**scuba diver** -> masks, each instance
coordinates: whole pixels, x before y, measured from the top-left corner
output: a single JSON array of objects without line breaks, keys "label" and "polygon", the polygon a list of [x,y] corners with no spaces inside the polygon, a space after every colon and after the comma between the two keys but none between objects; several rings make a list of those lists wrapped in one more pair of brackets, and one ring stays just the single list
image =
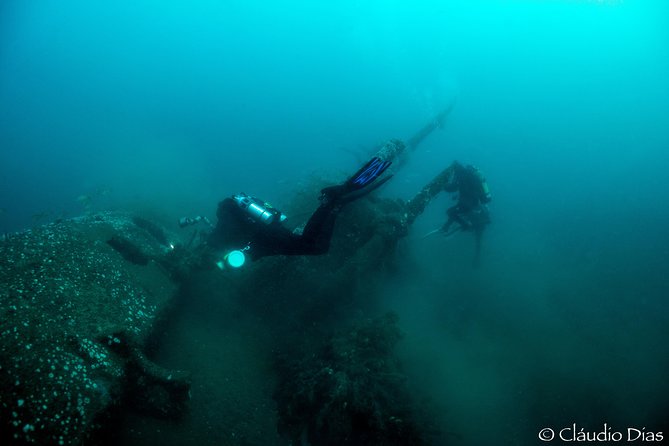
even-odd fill
[{"label": "scuba diver", "polygon": [[459,231],[470,231],[474,233],[476,240],[476,249],[474,265],[478,267],[480,255],[482,232],[490,221],[487,205],[491,200],[491,195],[486,180],[478,169],[471,165],[464,166],[455,160],[445,171],[447,179],[443,188],[446,192],[454,192],[458,194],[454,197],[458,202],[447,210],[448,219],[442,227],[426,235],[438,232],[444,235],[449,236]]},{"label": "scuba diver", "polygon": [[[457,192],[457,204],[451,207],[447,211],[448,220],[440,230],[447,236],[459,230],[467,231],[474,230],[482,230],[490,221],[486,204],[492,200],[486,180],[478,169],[471,165],[464,166],[455,160],[449,167],[450,177],[443,189],[447,192]],[[449,233],[452,223],[458,223],[459,227]]]},{"label": "scuba diver", "polygon": [[336,219],[342,208],[347,204],[373,191],[390,179],[391,175],[376,181],[390,165],[392,161],[384,161],[378,157],[374,157],[342,184],[325,188],[321,192],[320,205],[308,220],[302,232],[292,231],[282,224],[287,217],[282,213],[261,200],[242,193],[225,199],[219,203],[217,211],[218,222],[207,241],[207,245],[219,254],[215,263],[220,269],[239,268],[245,263],[247,257],[254,261],[264,256],[282,255],[319,255],[328,252]]}]

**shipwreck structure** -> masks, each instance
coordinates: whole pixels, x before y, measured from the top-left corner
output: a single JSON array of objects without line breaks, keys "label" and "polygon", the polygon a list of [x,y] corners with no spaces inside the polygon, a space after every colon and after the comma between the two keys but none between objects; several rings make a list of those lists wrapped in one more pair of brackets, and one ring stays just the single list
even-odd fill
[{"label": "shipwreck structure", "polygon": [[[114,411],[125,404],[156,417],[178,419],[187,408],[191,381],[188,371],[167,370],[149,360],[157,328],[169,317],[181,284],[187,282],[197,254],[184,240],[152,221],[135,215],[107,212],[54,222],[4,238],[0,243],[0,444],[95,444],[112,424]],[[257,308],[287,325],[285,332],[295,332],[295,339],[277,339],[277,373],[281,374],[275,397],[284,435],[304,444],[346,444],[341,438],[366,439],[363,429],[373,427],[373,445],[399,438],[407,444],[425,444],[425,439],[408,413],[410,405],[398,400],[405,397],[400,374],[392,359],[392,346],[400,339],[393,316],[357,324],[353,332],[338,327],[337,316],[346,312],[349,304],[373,287],[373,283],[359,280],[370,272],[392,266],[397,244],[447,179],[443,173],[431,181],[409,202],[369,197],[353,204],[341,214],[329,255],[316,257],[265,258],[231,278],[212,270],[223,286],[238,286],[250,311]],[[384,160],[400,160],[443,124],[451,108],[446,108],[405,143],[392,139],[375,152]],[[295,394],[301,382],[321,391],[329,406],[319,407],[319,398],[302,398]],[[307,346],[300,342],[307,331],[316,341]],[[336,425],[325,425],[328,414],[336,414]],[[377,372],[362,377],[360,365]],[[402,407],[402,413],[393,414],[394,406]],[[374,408],[375,401],[384,401],[378,410]]]}]

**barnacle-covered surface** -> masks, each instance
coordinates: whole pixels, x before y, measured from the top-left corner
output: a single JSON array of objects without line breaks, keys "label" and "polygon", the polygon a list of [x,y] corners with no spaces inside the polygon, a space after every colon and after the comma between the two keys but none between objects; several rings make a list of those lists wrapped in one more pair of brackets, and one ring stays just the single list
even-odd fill
[{"label": "barnacle-covered surface", "polygon": [[280,418],[279,429],[296,444],[339,445],[421,445],[430,444],[430,428],[426,417],[420,416],[413,403],[399,362],[394,355],[394,347],[401,337],[395,314],[390,313],[382,317],[357,322],[350,328],[339,332],[328,339],[313,353],[299,358],[280,358],[278,365],[280,383],[275,394]]},{"label": "barnacle-covered surface", "polygon": [[160,383],[162,371],[151,366],[142,351],[156,320],[168,306],[175,295],[176,287],[169,272],[170,236],[145,220],[119,213],[104,213],[57,222],[13,235],[0,243],[0,405],[0,443],[79,444],[96,432],[108,410],[121,401],[128,376],[153,376]]}]

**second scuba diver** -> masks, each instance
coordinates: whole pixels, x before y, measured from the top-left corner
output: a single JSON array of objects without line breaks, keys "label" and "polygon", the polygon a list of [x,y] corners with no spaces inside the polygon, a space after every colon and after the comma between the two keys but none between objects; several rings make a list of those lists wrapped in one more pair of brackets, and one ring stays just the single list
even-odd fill
[{"label": "second scuba diver", "polygon": [[[471,165],[464,166],[455,160],[449,167],[450,177],[443,189],[447,192],[457,192],[457,203],[447,210],[448,220],[440,230],[447,235],[458,230],[469,231],[482,231],[486,224],[490,222],[486,204],[492,200],[486,180],[478,169]],[[459,227],[449,232],[453,223],[458,223]]]},{"label": "second scuba diver", "polygon": [[457,193],[457,203],[447,210],[448,219],[442,227],[427,234],[439,232],[448,237],[458,231],[470,231],[474,233],[476,240],[476,249],[474,261],[475,266],[479,266],[482,234],[485,227],[491,222],[487,205],[491,200],[491,195],[486,180],[477,168],[470,165],[464,166],[455,160],[447,169],[448,179],[444,187],[445,192]]}]

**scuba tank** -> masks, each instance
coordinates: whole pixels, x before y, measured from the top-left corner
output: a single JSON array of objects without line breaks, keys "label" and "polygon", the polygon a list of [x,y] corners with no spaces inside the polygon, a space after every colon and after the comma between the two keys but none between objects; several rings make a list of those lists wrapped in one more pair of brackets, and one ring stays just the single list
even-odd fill
[{"label": "scuba tank", "polygon": [[271,207],[268,203],[264,203],[255,198],[242,193],[234,196],[233,199],[236,204],[242,209],[254,220],[267,224],[271,224],[278,219],[281,222],[287,218],[283,213]]},{"label": "scuba tank", "polygon": [[485,203],[487,203],[491,201],[491,193],[490,193],[488,184],[485,178],[481,177],[482,183],[481,181],[481,185],[483,193],[483,200],[481,200]]}]

